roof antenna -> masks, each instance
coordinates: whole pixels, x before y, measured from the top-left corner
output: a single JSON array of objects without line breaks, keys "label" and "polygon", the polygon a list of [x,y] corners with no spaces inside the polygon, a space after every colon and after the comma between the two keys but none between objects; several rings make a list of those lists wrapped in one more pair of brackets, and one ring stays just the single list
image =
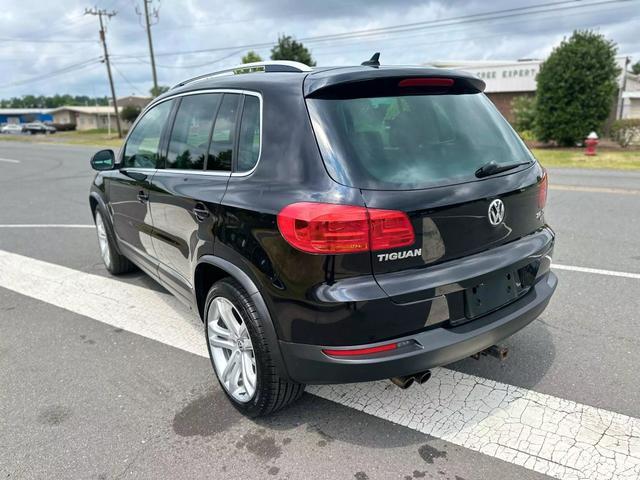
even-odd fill
[{"label": "roof antenna", "polygon": [[380,55],[380,51],[373,54],[373,55],[370,59],[366,61],[361,64],[362,66],[366,66],[379,67],[380,65],[379,59]]}]

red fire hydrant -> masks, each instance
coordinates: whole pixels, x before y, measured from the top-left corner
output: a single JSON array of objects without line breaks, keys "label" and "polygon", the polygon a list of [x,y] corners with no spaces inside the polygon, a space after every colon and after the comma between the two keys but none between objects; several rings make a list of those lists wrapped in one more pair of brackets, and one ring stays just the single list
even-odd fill
[{"label": "red fire hydrant", "polygon": [[587,137],[584,142],[586,147],[584,154],[588,156],[596,156],[596,147],[599,143],[597,134],[593,130]]}]

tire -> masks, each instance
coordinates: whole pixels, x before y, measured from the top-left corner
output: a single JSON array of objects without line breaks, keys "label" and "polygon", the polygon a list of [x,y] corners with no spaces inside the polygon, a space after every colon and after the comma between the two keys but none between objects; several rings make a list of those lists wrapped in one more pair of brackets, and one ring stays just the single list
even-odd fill
[{"label": "tire", "polygon": [[[301,397],[304,391],[305,385],[289,381],[279,376],[263,330],[263,322],[267,320],[261,318],[251,298],[239,283],[229,277],[215,283],[208,292],[205,304],[205,332],[210,359],[213,369],[224,392],[236,409],[248,417],[266,416],[291,404]],[[237,361],[228,368],[226,376],[223,381],[223,370],[234,356]],[[236,327],[226,328],[227,322],[234,321]],[[230,348],[222,347],[221,343],[229,344]],[[236,329],[236,334],[230,331]],[[224,315],[228,317],[225,322]],[[231,320],[228,316],[231,312]]]},{"label": "tire", "polygon": [[99,207],[95,209],[94,218],[100,251],[103,262],[107,270],[114,275],[119,275],[136,270],[132,262],[118,252],[114,245],[114,240],[111,235],[110,230],[106,224],[102,210]]}]

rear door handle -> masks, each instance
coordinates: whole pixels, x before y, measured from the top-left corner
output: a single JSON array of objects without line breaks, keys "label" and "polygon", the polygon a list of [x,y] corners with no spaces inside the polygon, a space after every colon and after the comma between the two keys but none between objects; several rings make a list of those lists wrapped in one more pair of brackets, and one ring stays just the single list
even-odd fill
[{"label": "rear door handle", "polygon": [[149,195],[143,191],[142,190],[138,192],[137,196],[138,200],[142,203],[146,203],[149,199]]},{"label": "rear door handle", "polygon": [[206,207],[206,206],[200,203],[198,203],[192,210],[196,218],[196,220],[201,222],[203,221],[210,216],[210,212]]}]

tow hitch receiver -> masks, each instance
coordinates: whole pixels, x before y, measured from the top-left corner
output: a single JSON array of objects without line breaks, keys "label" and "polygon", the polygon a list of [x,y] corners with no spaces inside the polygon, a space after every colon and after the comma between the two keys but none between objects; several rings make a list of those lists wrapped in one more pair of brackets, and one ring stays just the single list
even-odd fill
[{"label": "tow hitch receiver", "polygon": [[484,350],[473,355],[470,357],[479,360],[481,356],[491,356],[496,358],[501,361],[503,361],[507,358],[509,351],[507,347],[498,345],[494,345]]}]

